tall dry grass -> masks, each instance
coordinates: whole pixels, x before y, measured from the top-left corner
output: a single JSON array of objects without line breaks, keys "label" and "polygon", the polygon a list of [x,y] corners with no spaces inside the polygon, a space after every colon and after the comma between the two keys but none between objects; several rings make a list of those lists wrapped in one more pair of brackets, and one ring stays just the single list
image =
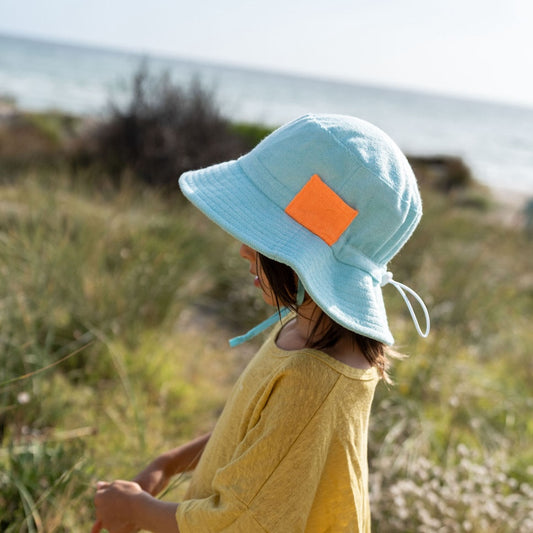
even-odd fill
[{"label": "tall dry grass", "polygon": [[[225,313],[215,297],[222,289],[241,294],[247,293],[230,274],[237,248],[226,235],[213,229],[193,208],[176,207],[175,200],[131,184],[122,188],[93,186],[90,180],[70,181],[68,174],[31,173],[1,187],[0,242],[0,320],[3,325],[0,346],[0,426],[2,433],[0,488],[0,522],[2,530],[16,531],[25,520],[41,531],[56,530],[45,526],[55,496],[64,506],[66,494],[82,497],[87,520],[90,514],[89,491],[83,484],[97,469],[100,475],[125,475],[132,470],[131,457],[137,466],[152,452],[209,424],[219,395],[233,369],[219,367],[225,357],[217,357],[214,348],[201,347],[194,320],[185,321],[183,312],[195,300],[209,314]],[[218,387],[207,388],[201,373],[208,377],[211,371],[197,367],[201,364],[217,371]],[[69,469],[74,469],[70,489],[51,479],[64,480]],[[59,453],[71,460],[50,460]]]},{"label": "tall dry grass", "polygon": [[[2,446],[0,452],[0,524],[4,531],[85,531],[91,520],[92,483],[99,477],[130,477],[153,455],[210,427],[223,403],[226,392],[253,349],[252,345],[235,352],[226,348],[226,339],[260,318],[264,312],[247,279],[247,270],[238,256],[238,245],[192,209],[177,206],[171,198],[137,186],[93,187],[91,180],[71,180],[69,175],[30,174],[1,188],[0,245],[2,342],[0,346]],[[402,302],[393,291],[385,295],[400,348],[411,356],[395,366],[395,387],[380,386],[374,404],[370,443],[372,501],[375,531],[528,531],[532,517],[531,425],[532,267],[531,243],[521,231],[500,225],[493,213],[459,207],[441,195],[425,191],[426,218],[407,249],[390,265],[396,278],[413,286],[427,299],[434,322],[430,340],[417,340]],[[68,357],[41,373],[40,369]]]}]

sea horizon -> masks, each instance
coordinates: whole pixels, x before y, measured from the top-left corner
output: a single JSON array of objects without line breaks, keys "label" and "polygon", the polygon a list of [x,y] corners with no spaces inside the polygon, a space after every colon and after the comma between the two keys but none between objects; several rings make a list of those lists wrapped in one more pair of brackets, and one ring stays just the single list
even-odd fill
[{"label": "sea horizon", "polygon": [[373,122],[389,134],[405,152],[415,155],[449,155],[462,157],[471,168],[477,180],[491,187],[533,195],[533,108],[520,104],[341,80],[237,65],[201,61],[164,54],[146,53],[104,46],[0,33],[0,96],[12,96],[20,109],[40,111],[55,109],[65,112],[94,115],[105,114],[110,101],[121,102],[127,95],[126,85],[144,61],[152,74],[168,72],[175,83],[185,85],[196,79],[212,93],[223,114],[231,120],[258,123],[275,127],[306,112],[327,112],[351,114]]},{"label": "sea horizon", "polygon": [[458,93],[432,90],[406,86],[399,86],[380,83],[373,83],[369,81],[329,76],[321,76],[311,73],[299,73],[281,69],[267,68],[252,65],[218,61],[209,59],[189,57],[165,51],[131,49],[124,47],[104,45],[93,43],[44,37],[25,34],[9,33],[0,31],[0,38],[16,40],[32,41],[36,44],[55,45],[95,52],[99,51],[106,54],[114,54],[134,57],[140,61],[152,59],[156,60],[177,61],[192,67],[251,72],[259,74],[293,78],[299,80],[305,80],[377,90],[382,91],[403,92],[424,97],[431,97],[498,106],[533,111],[533,103],[519,102]]}]

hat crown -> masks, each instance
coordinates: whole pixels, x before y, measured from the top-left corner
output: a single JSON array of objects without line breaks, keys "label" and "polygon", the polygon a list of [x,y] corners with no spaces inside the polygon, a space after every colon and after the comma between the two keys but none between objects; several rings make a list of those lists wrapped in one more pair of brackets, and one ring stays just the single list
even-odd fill
[{"label": "hat crown", "polygon": [[377,127],[363,120],[343,115],[319,115],[307,114],[276,130],[255,147],[251,152],[240,158],[239,162],[258,188],[283,210],[315,174],[347,204],[359,212],[332,248],[338,259],[350,264],[354,258],[362,256],[379,266],[384,266],[399,250],[413,232],[421,217],[422,212],[420,195],[414,174],[404,155],[392,139]]}]

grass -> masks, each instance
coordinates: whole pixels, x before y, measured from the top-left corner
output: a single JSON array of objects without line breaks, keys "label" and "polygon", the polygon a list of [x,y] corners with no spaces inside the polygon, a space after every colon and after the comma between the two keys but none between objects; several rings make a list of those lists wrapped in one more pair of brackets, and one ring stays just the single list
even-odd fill
[{"label": "grass", "polygon": [[420,228],[397,262],[398,277],[428,296],[434,330],[427,341],[415,338],[409,327],[404,328],[405,313],[394,312],[393,319],[400,331],[398,342],[413,356],[397,365],[395,373],[397,386],[391,390],[378,389],[370,444],[375,526],[378,531],[528,531],[532,526],[533,510],[529,496],[533,478],[531,441],[533,437],[531,419],[533,366],[528,354],[533,338],[529,325],[533,316],[533,248],[524,231],[504,225],[494,213],[454,206],[446,197],[425,191],[426,215]]},{"label": "grass", "polygon": [[[0,530],[5,531],[87,531],[92,519],[92,484],[99,478],[129,478],[153,456],[208,429],[216,419],[229,388],[253,350],[251,345],[230,351],[225,341],[266,315],[238,255],[238,245],[180,199],[124,181],[118,189],[86,171],[74,178],[69,170],[57,167],[26,172],[0,186],[0,399]],[[417,338],[401,298],[388,286],[385,295],[399,349],[411,356],[394,367],[395,387],[379,386],[374,404],[370,440],[372,506],[375,531],[449,531],[510,532],[530,530],[533,519],[531,389],[533,370],[529,349],[533,344],[533,262],[532,243],[524,231],[504,225],[485,202],[466,204],[424,188],[425,214],[421,227],[391,267],[395,278],[413,287],[426,299],[434,325],[428,341]]]},{"label": "grass", "polygon": [[[212,227],[191,207],[129,184],[120,190],[90,185],[90,180],[72,182],[66,174],[31,173],[14,183],[5,183],[0,190],[3,206],[0,222],[0,312],[2,328],[0,347],[0,426],[3,432],[1,461],[15,459],[37,440],[46,452],[35,458],[47,464],[46,454],[55,449],[55,433],[93,427],[98,435],[72,439],[84,448],[71,455],[74,466],[85,455],[100,477],[128,476],[135,456],[136,469],[149,455],[209,425],[219,405],[232,370],[220,367],[224,360],[214,347],[203,346],[201,333],[193,334],[197,320],[191,317],[186,325],[184,309],[203,294],[205,308],[215,315],[219,313],[210,294],[221,292],[211,274],[220,270],[225,288],[229,287],[225,257],[237,252],[236,244]],[[15,481],[9,461],[0,485],[0,504],[20,496],[5,518],[0,518],[1,527],[27,520],[29,508],[34,515],[40,508],[41,482],[25,484],[28,494],[7,490]],[[33,373],[70,355],[63,363],[25,379],[15,379]],[[90,510],[90,490],[85,491],[83,507]],[[219,261],[206,261],[205,250],[210,250]],[[62,475],[64,463],[53,466],[58,478]],[[46,523],[45,511],[40,512],[40,521]],[[218,389],[204,381],[211,377]],[[244,292],[234,280],[236,293]],[[214,319],[212,329],[221,328]],[[14,442],[16,451],[8,452]]]}]

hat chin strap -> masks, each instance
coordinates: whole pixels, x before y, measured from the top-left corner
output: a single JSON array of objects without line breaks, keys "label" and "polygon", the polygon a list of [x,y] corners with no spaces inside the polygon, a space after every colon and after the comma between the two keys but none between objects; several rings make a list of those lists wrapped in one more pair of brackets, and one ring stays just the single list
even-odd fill
[{"label": "hat chin strap", "polygon": [[[241,336],[235,337],[229,340],[230,347],[234,347],[246,342],[274,324],[276,321],[281,320],[290,313],[290,309],[286,307],[282,307],[271,316]],[[305,295],[305,289],[300,279],[298,279],[297,289],[296,304],[299,307],[303,303]]]},{"label": "hat chin strap", "polygon": [[[420,296],[413,290],[409,287],[401,283],[394,280],[391,272],[387,271],[383,273],[380,285],[382,287],[388,284],[393,285],[398,291],[403,298],[411,315],[413,322],[418,333],[421,337],[426,338],[428,337],[430,330],[430,317],[426,305]],[[412,295],[418,302],[423,311],[426,322],[426,328],[425,332],[422,332],[420,325],[413,308],[405,292],[406,291]]]},{"label": "hat chin strap", "polygon": [[[407,286],[394,280],[391,272],[387,271],[383,273],[380,285],[382,287],[388,284],[393,285],[398,291],[403,298],[411,315],[415,327],[419,335],[424,338],[428,337],[430,330],[430,317],[426,305],[420,296],[413,290]],[[230,347],[235,347],[253,338],[286,316],[290,313],[290,309],[285,306],[271,316],[244,334],[233,338],[229,340]],[[405,292],[406,291],[412,295],[419,303],[423,311],[426,322],[426,329],[423,333],[413,308]],[[305,290],[300,280],[298,280],[297,301],[298,306],[302,304],[305,294]]]},{"label": "hat chin strap", "polygon": [[271,316],[250,330],[246,333],[240,336],[235,337],[229,340],[230,347],[234,347],[246,342],[259,334],[269,327],[289,314],[290,309],[286,307],[283,307],[276,312]]}]

